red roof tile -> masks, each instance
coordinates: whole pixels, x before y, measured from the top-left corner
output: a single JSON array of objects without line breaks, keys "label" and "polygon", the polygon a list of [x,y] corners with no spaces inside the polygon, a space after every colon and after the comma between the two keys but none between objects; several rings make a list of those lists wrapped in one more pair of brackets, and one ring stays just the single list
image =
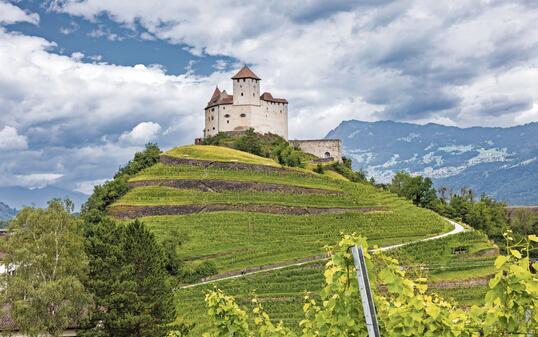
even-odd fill
[{"label": "red roof tile", "polygon": [[289,102],[285,99],[279,98],[275,98],[268,92],[264,92],[260,97],[261,100],[278,103],[283,103],[287,104]]},{"label": "red roof tile", "polygon": [[[212,97],[208,103],[206,107],[206,109],[214,106],[226,104],[233,104],[233,95],[228,95],[224,89],[221,93],[216,87],[215,92],[214,92]],[[217,93],[218,90],[218,95]]]},{"label": "red roof tile", "polygon": [[258,76],[254,74],[252,70],[245,65],[237,74],[232,77],[233,78],[231,79],[253,78],[251,79],[261,80]]}]

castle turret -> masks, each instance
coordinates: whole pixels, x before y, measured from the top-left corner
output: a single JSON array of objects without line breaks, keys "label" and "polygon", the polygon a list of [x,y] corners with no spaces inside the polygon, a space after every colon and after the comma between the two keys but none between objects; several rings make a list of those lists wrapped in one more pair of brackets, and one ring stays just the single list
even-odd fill
[{"label": "castle turret", "polygon": [[252,70],[245,65],[237,74],[232,77],[233,83],[233,105],[253,105],[260,106],[260,78],[254,74]]}]

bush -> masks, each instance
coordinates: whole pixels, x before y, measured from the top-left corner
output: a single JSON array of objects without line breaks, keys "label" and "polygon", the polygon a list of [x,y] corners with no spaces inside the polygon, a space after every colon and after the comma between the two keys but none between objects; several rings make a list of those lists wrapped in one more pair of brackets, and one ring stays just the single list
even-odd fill
[{"label": "bush", "polygon": [[275,142],[274,147],[273,154],[276,160],[282,165],[293,167],[303,167],[304,165],[302,158],[304,154],[300,149],[294,147],[286,141],[279,142]]},{"label": "bush", "polygon": [[324,174],[325,169],[324,169],[323,165],[322,165],[318,163],[316,167],[315,167],[313,171],[320,174]]},{"label": "bush", "polygon": [[218,272],[217,268],[214,262],[209,261],[205,261],[198,265],[194,265],[186,266],[188,265],[183,265],[179,272],[178,277],[179,281],[185,283],[193,283],[199,281],[203,278],[213,275],[217,274]]},{"label": "bush", "polygon": [[254,131],[255,130],[251,128],[246,131],[244,135],[240,136],[233,144],[233,148],[242,151],[251,153],[260,156],[264,156],[264,152],[262,150],[262,144],[259,137]]},{"label": "bush", "polygon": [[365,182],[367,181],[366,174],[362,171],[353,171],[349,166],[348,168],[348,164],[335,162],[337,163],[330,164],[332,165],[325,166],[325,169],[331,170],[336,172],[340,174],[348,179],[353,182]]}]

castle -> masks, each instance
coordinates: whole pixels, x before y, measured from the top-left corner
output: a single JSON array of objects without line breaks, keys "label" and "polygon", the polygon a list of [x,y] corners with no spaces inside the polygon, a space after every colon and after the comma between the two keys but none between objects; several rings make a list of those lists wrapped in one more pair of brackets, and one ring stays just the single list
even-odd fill
[{"label": "castle", "polygon": [[[225,90],[221,91],[216,87],[205,109],[205,126],[203,132],[205,138],[213,136],[221,132],[233,133],[245,131],[251,128],[257,132],[264,134],[269,133],[279,135],[288,141],[288,100],[281,98],[274,98],[268,91],[260,95],[260,79],[246,64],[240,71],[231,78],[233,82],[233,94],[228,94]],[[300,148],[305,152],[313,154],[323,160],[333,160],[342,161],[341,141],[337,139],[323,139],[321,140],[290,140],[291,144]]]},{"label": "castle", "polygon": [[243,131],[252,128],[261,133],[274,133],[288,140],[288,100],[280,98],[274,98],[269,92],[265,92],[260,96],[260,83],[261,79],[256,75],[245,65],[237,74],[232,77],[233,83],[233,95],[228,94],[225,90],[220,91],[218,87],[215,90],[205,109],[205,122],[204,137],[213,136],[220,132]]}]

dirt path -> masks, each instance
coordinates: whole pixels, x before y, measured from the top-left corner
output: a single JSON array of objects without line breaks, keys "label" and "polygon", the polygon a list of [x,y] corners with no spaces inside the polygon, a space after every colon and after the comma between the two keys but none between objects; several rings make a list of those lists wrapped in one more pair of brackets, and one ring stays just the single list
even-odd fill
[{"label": "dirt path", "polygon": [[[213,278],[200,282],[180,287],[182,289],[191,288],[220,281],[238,278],[260,273],[282,269],[290,267],[301,266],[309,263],[326,261],[330,257],[324,257],[314,256],[316,257],[304,258],[299,262],[277,265],[260,266],[257,270],[253,270],[239,271],[225,274],[217,275]],[[371,250],[372,252],[379,251],[386,251],[402,247],[411,244],[427,241],[434,240],[461,233],[467,230],[462,225],[450,219],[445,219],[455,227],[452,231],[431,237],[400,244],[392,245]]]}]

